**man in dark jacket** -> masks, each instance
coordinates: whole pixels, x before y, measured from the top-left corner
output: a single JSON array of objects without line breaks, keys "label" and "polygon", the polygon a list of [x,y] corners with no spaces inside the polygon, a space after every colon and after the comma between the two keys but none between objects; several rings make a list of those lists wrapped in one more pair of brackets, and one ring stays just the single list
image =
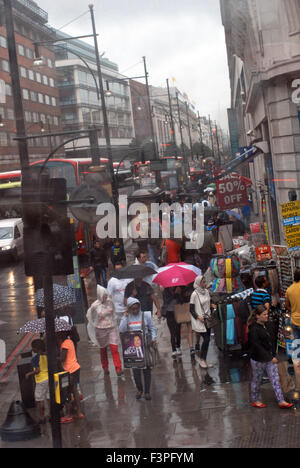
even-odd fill
[{"label": "man in dark jacket", "polygon": [[91,259],[91,263],[93,267],[95,274],[97,284],[101,285],[105,288],[107,288],[107,275],[108,261],[108,257],[105,248],[102,246],[100,241],[95,241],[95,247],[91,251],[90,255]]}]

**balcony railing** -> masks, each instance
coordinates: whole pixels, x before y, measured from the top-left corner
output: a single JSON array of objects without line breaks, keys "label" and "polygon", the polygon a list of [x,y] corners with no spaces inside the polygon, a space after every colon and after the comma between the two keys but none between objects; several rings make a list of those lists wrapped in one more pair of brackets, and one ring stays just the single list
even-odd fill
[{"label": "balcony railing", "polygon": [[13,5],[18,10],[20,6],[22,6],[31,12],[32,15],[38,17],[43,23],[47,23],[48,21],[48,13],[40,8],[36,3],[31,1],[32,0],[14,0]]}]

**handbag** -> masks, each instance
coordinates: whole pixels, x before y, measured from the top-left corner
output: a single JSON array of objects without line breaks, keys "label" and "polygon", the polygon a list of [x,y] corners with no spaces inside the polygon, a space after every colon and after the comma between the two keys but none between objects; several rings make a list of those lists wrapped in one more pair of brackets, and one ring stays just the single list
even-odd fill
[{"label": "handbag", "polygon": [[[204,314],[203,318],[205,327],[207,330],[212,328],[216,327],[219,321],[218,319],[218,315],[216,309],[209,314]],[[201,307],[202,309],[202,306],[198,292],[197,293],[197,297]]]},{"label": "handbag", "polygon": [[190,304],[191,303],[185,303],[183,304],[176,304],[174,307],[174,313],[177,324],[187,323],[191,323]]}]

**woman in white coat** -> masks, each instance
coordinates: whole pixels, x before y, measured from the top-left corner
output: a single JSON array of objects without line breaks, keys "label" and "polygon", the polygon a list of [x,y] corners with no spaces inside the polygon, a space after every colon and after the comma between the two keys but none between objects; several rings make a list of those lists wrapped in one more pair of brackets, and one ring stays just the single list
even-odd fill
[{"label": "woman in white coat", "polygon": [[[211,298],[206,284],[206,280],[204,276],[198,276],[194,283],[194,291],[191,296],[190,303],[190,308],[192,328],[191,333],[195,332],[196,336],[196,342],[195,351],[200,351],[200,366],[206,369],[211,367],[206,361],[210,342],[211,330],[206,328],[205,323],[205,317],[208,317],[211,313]],[[200,350],[200,342],[201,337],[204,339]]]},{"label": "woman in white coat", "polygon": [[100,355],[102,367],[105,374],[109,374],[109,365],[107,352],[108,346],[110,348],[117,375],[123,376],[121,359],[118,351],[119,339],[119,333],[114,312],[114,305],[109,295],[107,290],[99,285],[97,285],[97,299],[89,309],[87,313],[88,325],[87,329],[91,340],[100,347]]}]

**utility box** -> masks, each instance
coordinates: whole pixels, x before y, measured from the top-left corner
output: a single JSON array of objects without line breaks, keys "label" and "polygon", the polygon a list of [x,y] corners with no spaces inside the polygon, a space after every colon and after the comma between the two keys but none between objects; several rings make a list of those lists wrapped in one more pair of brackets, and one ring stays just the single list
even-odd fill
[{"label": "utility box", "polygon": [[18,366],[17,366],[21,396],[22,401],[26,409],[27,408],[35,408],[35,399],[34,395],[35,391],[35,381],[33,376],[26,380],[26,374],[33,371],[32,360],[32,352],[21,354],[21,360]]}]

